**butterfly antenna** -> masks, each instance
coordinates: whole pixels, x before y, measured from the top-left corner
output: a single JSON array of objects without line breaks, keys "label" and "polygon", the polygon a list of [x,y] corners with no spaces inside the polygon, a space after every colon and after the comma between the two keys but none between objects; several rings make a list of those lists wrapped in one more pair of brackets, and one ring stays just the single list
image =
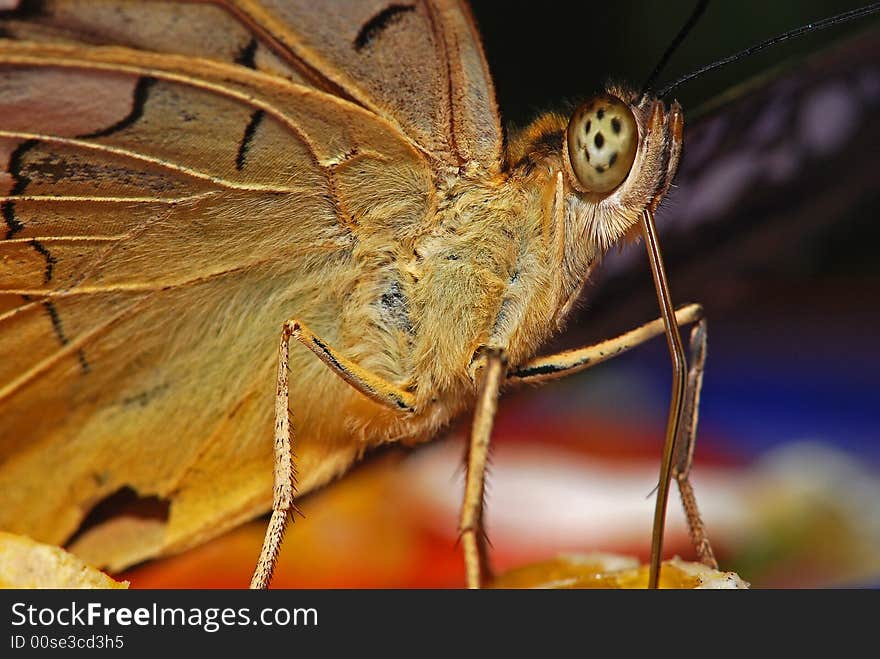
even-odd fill
[{"label": "butterfly antenna", "polygon": [[777,44],[810,32],[816,32],[840,24],[871,15],[880,11],[880,1],[864,7],[848,11],[795,29],[752,46],[730,56],[704,66],[683,76],[665,87],[657,94],[659,98],[667,96],[670,92],[684,83],[704,74],[750,56]]},{"label": "butterfly antenna", "polygon": [[642,95],[651,88],[671,57],[679,47],[702,16],[709,4],[709,0],[699,0],[687,21],[669,45],[660,60],[642,86]]}]

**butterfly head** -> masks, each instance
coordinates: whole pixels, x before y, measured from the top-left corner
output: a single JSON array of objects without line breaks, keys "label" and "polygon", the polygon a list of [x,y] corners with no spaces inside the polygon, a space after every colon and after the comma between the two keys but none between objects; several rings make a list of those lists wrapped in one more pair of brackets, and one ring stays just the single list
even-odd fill
[{"label": "butterfly head", "polygon": [[681,149],[683,121],[681,109],[676,102],[669,108],[655,97],[638,94],[625,88],[609,87],[606,91],[589,99],[575,110],[568,120],[563,140],[561,163],[566,186],[568,211],[574,224],[582,226],[592,244],[603,251],[636,230],[642,212],[648,207],[654,211],[668,190],[677,168]]},{"label": "butterfly head", "polygon": [[570,119],[566,130],[565,149],[568,155],[565,160],[570,178],[583,192],[600,194],[611,192],[624,181],[632,168],[638,145],[638,128],[634,115],[626,103],[609,94],[602,94],[592,98],[578,108]]}]

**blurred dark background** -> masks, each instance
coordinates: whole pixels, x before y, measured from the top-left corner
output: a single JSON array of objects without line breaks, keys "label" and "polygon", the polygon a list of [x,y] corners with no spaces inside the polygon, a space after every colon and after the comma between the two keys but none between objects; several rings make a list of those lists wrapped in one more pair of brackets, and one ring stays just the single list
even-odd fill
[{"label": "blurred dark background", "polygon": [[[507,122],[522,126],[542,110],[559,108],[603,88],[608,79],[623,81],[640,87],[697,4],[694,0],[589,2],[540,2],[475,0],[470,3],[482,35],[503,118]],[[869,4],[850,0],[830,1],[815,0],[769,3],[758,0],[722,1],[711,2],[700,21],[671,60],[659,82],[661,86],[701,66],[798,27]],[[867,18],[787,41],[750,58],[691,81],[674,93],[686,109],[696,109],[700,104],[780,62],[816,52],[825,45],[847,35],[877,27],[878,18]]]}]

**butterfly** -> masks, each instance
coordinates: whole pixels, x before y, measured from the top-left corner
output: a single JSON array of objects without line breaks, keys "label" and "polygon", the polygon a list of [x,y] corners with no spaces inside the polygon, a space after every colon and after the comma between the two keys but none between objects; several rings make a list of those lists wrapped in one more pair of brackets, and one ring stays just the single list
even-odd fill
[{"label": "butterfly", "polygon": [[[298,492],[305,493],[340,475],[367,450],[385,442],[422,442],[466,408],[506,372],[525,374],[537,349],[568,316],[600,251],[636,233],[641,212],[666,192],[675,169],[680,114],[640,100],[630,89],[613,88],[573,121],[552,113],[505,140],[476,26],[465,6],[455,2],[352,3],[337,12],[297,2],[7,2],[0,17],[0,187],[4,230],[0,276],[0,527],[57,544],[69,541],[91,509],[112,497],[150,509],[151,515],[109,517],[77,536],[79,550],[112,569],[195,545],[272,507],[273,407],[276,385],[288,374]],[[308,346],[284,353],[279,373],[278,336],[284,330]],[[651,130],[662,137],[650,146],[625,139]],[[279,435],[290,435],[282,404]]]}]

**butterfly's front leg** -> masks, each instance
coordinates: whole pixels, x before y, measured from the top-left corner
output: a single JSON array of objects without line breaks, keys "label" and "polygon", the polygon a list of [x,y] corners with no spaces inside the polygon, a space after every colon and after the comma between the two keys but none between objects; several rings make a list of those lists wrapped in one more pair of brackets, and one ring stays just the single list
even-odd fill
[{"label": "butterfly's front leg", "polygon": [[268,587],[274,571],[286,527],[293,509],[294,473],[291,444],[291,431],[289,401],[289,345],[292,338],[299,341],[313,352],[338,375],[357,390],[372,399],[393,409],[412,412],[415,400],[413,394],[397,387],[383,379],[368,372],[338,353],[334,348],[314,334],[302,323],[295,319],[284,323],[279,344],[274,433],[274,474],[273,509],[258,562],[250,585],[251,589],[264,589]]},{"label": "butterfly's front leg", "polygon": [[483,518],[485,482],[491,435],[500,388],[506,367],[506,357],[501,349],[484,349],[474,360],[471,367],[472,377],[480,382],[480,391],[474,415],[467,460],[467,473],[459,527],[459,532],[464,554],[466,583],[468,588],[479,588],[491,578],[491,570],[489,566],[487,540],[483,527]]},{"label": "butterfly's front leg", "polygon": [[[707,328],[702,307],[696,303],[679,308],[675,313],[677,325],[696,323],[690,338],[690,367],[685,391],[683,421],[676,438],[672,472],[678,484],[687,519],[690,536],[701,562],[714,569],[718,568],[696,501],[693,488],[689,479],[695,443],[701,389],[706,356]],[[623,334],[590,346],[534,359],[512,370],[507,377],[508,382],[538,383],[561,378],[584,370],[629,350],[665,332],[662,319],[657,319]]]}]

